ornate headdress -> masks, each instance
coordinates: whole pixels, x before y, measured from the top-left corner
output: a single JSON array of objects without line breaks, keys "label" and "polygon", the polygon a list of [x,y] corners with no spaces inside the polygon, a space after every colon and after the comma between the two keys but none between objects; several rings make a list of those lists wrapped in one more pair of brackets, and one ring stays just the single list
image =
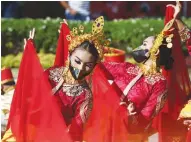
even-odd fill
[{"label": "ornate headdress", "polygon": [[171,41],[172,43],[173,34],[167,35],[169,34],[167,34],[171,27],[172,27],[174,20],[173,18],[172,20],[167,23],[164,28],[161,32],[162,33],[158,34],[150,51],[149,51],[151,56],[156,56],[160,46],[161,46],[164,39],[165,38],[166,38],[167,46],[167,48],[172,48],[172,44]]},{"label": "ornate headdress", "polygon": [[97,62],[100,62],[103,58],[104,52],[104,46],[108,46],[109,42],[110,44],[109,40],[106,40],[104,34],[103,28],[104,24],[104,20],[103,16],[99,16],[93,23],[92,28],[92,32],[90,33],[84,33],[84,28],[81,24],[78,29],[76,27],[69,33],[71,34],[66,36],[67,40],[70,41],[69,47],[69,51],[70,53],[82,43],[82,42],[87,41],[88,41],[94,44],[98,52],[99,56],[99,58]]},{"label": "ornate headdress", "polygon": [[172,42],[173,34],[169,34],[169,31],[172,30],[171,28],[174,22],[174,19],[171,20],[167,23],[163,29],[160,34],[158,34],[156,38],[152,47],[149,52],[150,53],[150,57],[149,57],[153,62],[153,63],[150,69],[145,71],[144,69],[144,73],[147,74],[151,74],[159,72],[157,70],[157,68],[156,61],[158,53],[159,53],[159,48],[163,43],[164,38],[166,38],[167,45],[166,43],[167,48],[172,48],[173,44],[172,46]]}]

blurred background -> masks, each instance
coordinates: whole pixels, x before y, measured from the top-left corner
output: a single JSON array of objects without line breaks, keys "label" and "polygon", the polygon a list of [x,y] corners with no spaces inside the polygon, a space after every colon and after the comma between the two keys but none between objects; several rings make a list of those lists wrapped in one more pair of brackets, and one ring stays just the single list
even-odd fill
[{"label": "blurred background", "polygon": [[[85,8],[90,7],[88,8],[90,19],[94,19],[99,16],[102,15],[108,20],[118,19],[121,18],[123,19],[139,17],[164,17],[165,11],[165,7],[167,4],[174,3],[171,1],[93,1],[89,2],[85,2],[85,4],[82,2],[72,2],[71,6],[73,3],[77,5],[85,5]],[[65,6],[65,2],[53,1],[2,1],[1,4],[1,17],[8,18],[44,18],[48,17],[55,18],[59,17],[62,18],[66,18],[65,10],[66,12],[67,10],[67,6]],[[191,2],[187,1],[182,2],[182,4],[183,9],[182,11],[182,15],[186,17],[190,17],[191,15],[191,9],[188,7],[191,7]],[[70,3],[67,4],[70,5]]]},{"label": "blurred background", "polygon": [[[1,1],[1,54],[1,67],[8,66],[14,68],[19,68],[23,50],[23,39],[28,37],[29,32],[32,28],[36,29],[35,39],[36,47],[41,62],[44,68],[47,68],[53,65],[55,54],[58,36],[59,35],[58,30],[63,17],[67,19],[71,29],[80,24],[84,25],[85,31],[89,32],[91,29],[92,21],[101,15],[106,19],[104,28],[106,36],[112,41],[110,47],[118,48],[126,51],[126,58],[129,62],[129,53],[143,42],[141,41],[148,36],[158,34],[162,29],[164,25],[164,20],[166,5],[169,4],[175,4],[175,1],[68,1],[18,1]],[[191,1],[182,1],[182,10],[180,15],[184,22],[191,28]],[[188,56],[187,49],[183,45],[183,50],[185,57]],[[191,61],[187,61],[191,66]]]}]

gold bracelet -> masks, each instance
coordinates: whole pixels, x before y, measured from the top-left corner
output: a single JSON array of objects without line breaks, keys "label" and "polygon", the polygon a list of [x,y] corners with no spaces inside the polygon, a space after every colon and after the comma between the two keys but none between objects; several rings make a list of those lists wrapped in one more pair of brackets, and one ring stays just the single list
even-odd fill
[{"label": "gold bracelet", "polygon": [[179,31],[179,34],[182,42],[186,42],[190,37],[190,32],[189,34],[190,31],[188,27],[184,27],[183,29]]}]

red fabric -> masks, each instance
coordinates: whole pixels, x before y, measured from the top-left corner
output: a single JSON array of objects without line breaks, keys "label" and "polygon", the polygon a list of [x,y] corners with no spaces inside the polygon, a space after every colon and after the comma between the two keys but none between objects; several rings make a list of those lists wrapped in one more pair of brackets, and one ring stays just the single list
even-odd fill
[{"label": "red fabric", "polygon": [[191,129],[190,129],[187,134],[187,137],[186,142],[191,142]]},{"label": "red fabric", "polygon": [[61,113],[60,113],[55,99],[51,92],[51,88],[47,79],[43,74],[43,69],[41,65],[37,55],[35,51],[35,46],[32,40],[28,40],[23,55],[22,60],[20,65],[18,78],[14,94],[11,106],[10,115],[7,128],[11,128],[13,135],[16,139],[17,142],[46,142],[44,141],[56,142],[71,141],[66,131],[66,126]]},{"label": "red fabric", "polygon": [[[92,95],[91,91],[86,83],[84,82],[83,84],[76,86],[78,85],[73,85],[73,87],[71,91],[67,91],[72,88],[65,89],[64,85],[62,88],[61,88],[54,94],[58,101],[60,112],[62,112],[63,118],[65,121],[68,128],[69,126],[69,132],[71,135],[72,139],[78,141],[82,140],[83,127],[85,122],[88,118],[90,113],[91,113],[92,107],[92,103],[93,103],[92,99]],[[58,79],[62,77],[62,74],[59,75],[59,72],[64,72],[62,71],[66,68],[62,67],[52,67],[45,71],[48,77],[52,87],[53,88],[59,83],[54,79],[56,78]],[[52,76],[51,72],[54,72],[55,76]]]},{"label": "red fabric", "polygon": [[[130,83],[130,82],[138,73],[135,66],[129,63],[105,63],[103,64],[99,64],[94,71],[92,78],[93,89],[92,87],[94,104],[93,105],[93,110],[87,123],[84,135],[84,140],[92,142],[97,142],[95,141],[104,142],[124,142],[128,140],[128,134],[135,134],[139,133],[144,132],[146,126],[151,122],[153,113],[155,113],[155,109],[157,104],[158,97],[166,90],[166,84],[165,80],[159,79],[152,85],[145,81],[146,79],[144,76],[140,78],[138,82],[132,87],[128,94],[128,97],[125,98],[125,102],[128,103],[127,99],[129,99],[135,104],[136,110],[138,114],[134,116],[128,116],[127,107],[119,105],[121,96],[126,85]],[[114,80],[111,86],[108,81],[108,80]],[[137,123],[132,122],[137,119]],[[133,71],[129,74],[128,71]],[[154,76],[157,78],[159,76]]]},{"label": "red fabric", "polygon": [[68,26],[68,24],[67,26],[64,22],[61,27],[58,41],[57,46],[56,52],[56,56],[54,64],[54,66],[65,66],[65,63],[68,58],[68,51],[69,53],[68,48],[69,42],[66,37],[66,36],[70,34],[70,30]]},{"label": "red fabric", "polygon": [[94,103],[93,105],[93,109],[85,127],[84,136],[84,140],[90,142],[116,142],[120,141],[122,142],[127,140],[127,130],[122,118],[120,117],[125,115],[120,115],[126,113],[126,120],[128,120],[127,118],[127,114],[126,107],[124,110],[123,106],[119,106],[119,104],[120,100],[118,95],[122,94],[121,93],[120,89],[119,89],[114,82],[111,86],[106,79],[112,79],[112,75],[111,77],[107,72],[107,71],[102,64],[100,64],[95,67],[92,79],[93,88],[92,89],[93,95],[93,99]]},{"label": "red fabric", "polygon": [[[153,125],[153,127],[157,128],[159,133],[159,140],[160,142],[164,142],[168,141],[169,142],[173,141],[173,137],[178,137],[180,138],[180,142],[184,142],[185,140],[185,136],[186,130],[184,126],[183,126],[181,122],[177,121],[178,116],[182,107],[184,106],[186,100],[187,94],[188,96],[191,91],[191,89],[188,71],[186,65],[184,56],[181,47],[181,41],[179,36],[178,31],[174,30],[173,33],[174,35],[172,43],[173,43],[172,54],[172,56],[174,60],[173,67],[172,69],[167,71],[163,69],[162,72],[165,77],[166,77],[168,86],[168,99],[166,104],[164,108],[160,114],[155,118]],[[166,12],[165,20],[165,24],[173,18],[174,9],[171,7],[167,7]]]},{"label": "red fabric", "polygon": [[2,69],[1,72],[1,81],[3,81],[13,79],[13,76],[10,68],[4,68],[6,69]]},{"label": "red fabric", "polygon": [[[145,77],[147,76],[142,76],[129,91],[127,96],[126,96],[125,100],[127,103],[129,99],[130,100],[134,103],[136,107],[136,111],[141,113],[141,114],[146,120],[150,120],[152,116],[156,106],[157,102],[157,98],[166,91],[166,82],[165,78],[161,75],[156,74],[158,75],[154,75],[149,78]],[[116,64],[110,63],[106,63],[105,61],[104,65],[107,69],[112,75],[114,79],[114,81],[121,90],[122,91],[124,91],[127,85],[137,76],[139,71],[139,67],[130,63],[126,62],[127,63],[114,63]],[[141,123],[145,123],[144,119],[140,119]]]},{"label": "red fabric", "polygon": [[[174,33],[173,45],[172,56],[174,60],[173,66],[172,70],[168,71],[167,71],[163,69],[163,76],[164,74],[167,79],[168,83],[168,88],[169,92],[168,96],[169,96],[168,106],[168,110],[166,110],[166,112],[170,112],[175,119],[178,117],[180,110],[184,104],[186,100],[186,96],[190,94],[188,93],[191,93],[191,88],[189,76],[188,71],[185,60],[182,50],[180,37],[179,36],[178,31],[174,30],[173,35]],[[174,9],[171,7],[167,7],[166,12],[165,20],[165,24],[170,20],[173,18]]]}]

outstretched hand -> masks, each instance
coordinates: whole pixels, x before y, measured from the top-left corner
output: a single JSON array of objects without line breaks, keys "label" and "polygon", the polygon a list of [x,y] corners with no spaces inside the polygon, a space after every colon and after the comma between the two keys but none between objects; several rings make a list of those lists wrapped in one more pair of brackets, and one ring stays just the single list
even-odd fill
[{"label": "outstretched hand", "polygon": [[[34,28],[30,31],[29,32],[29,38],[28,39],[34,39],[35,32],[35,28]],[[27,39],[25,38],[24,39],[24,50],[25,48],[27,43]]]},{"label": "outstretched hand", "polygon": [[178,14],[180,13],[182,7],[179,1],[176,1],[176,6],[172,4],[168,4],[167,7],[169,7],[170,6],[174,8],[174,13],[173,18],[176,19]]},{"label": "outstretched hand", "polygon": [[191,120],[185,120],[184,119],[183,124],[188,127],[188,130],[191,129]]},{"label": "outstretched hand", "polygon": [[128,105],[127,109],[129,113],[129,115],[134,115],[138,112],[135,112],[135,107],[133,103],[132,102]]},{"label": "outstretched hand", "polygon": [[64,18],[62,22],[60,22],[60,26],[58,31],[60,34],[60,30],[63,23],[67,25],[68,25],[66,18],[65,20]]}]

